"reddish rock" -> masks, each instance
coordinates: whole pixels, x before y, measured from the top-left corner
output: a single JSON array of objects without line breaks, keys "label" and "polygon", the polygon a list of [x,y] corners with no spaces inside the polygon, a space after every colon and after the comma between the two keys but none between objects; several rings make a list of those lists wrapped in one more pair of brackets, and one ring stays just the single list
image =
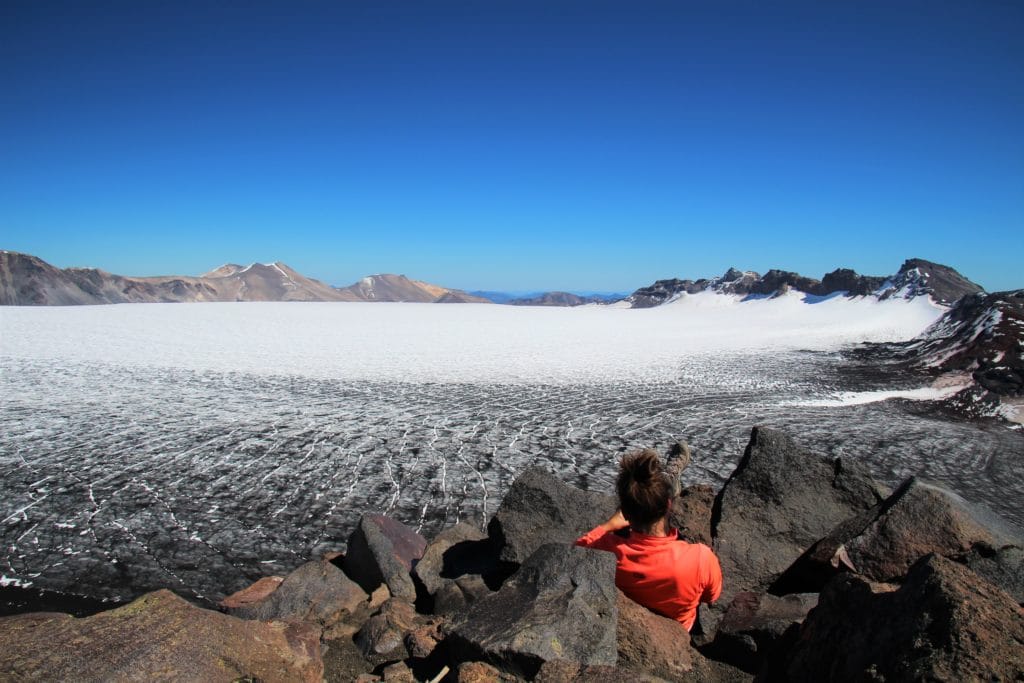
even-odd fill
[{"label": "reddish rock", "polygon": [[260,579],[246,588],[236,592],[220,601],[219,606],[226,611],[251,606],[264,600],[280,586],[285,578],[276,576],[269,576]]},{"label": "reddish rock", "polygon": [[259,601],[228,609],[229,613],[240,618],[260,620],[290,620],[307,622],[318,626],[322,629],[329,629],[348,615],[365,608],[368,596],[336,566],[325,560],[307,562],[287,576],[275,590]]},{"label": "reddish rock", "polygon": [[468,661],[459,665],[457,673],[457,683],[514,683],[519,680],[515,676],[501,671],[492,665],[478,661]]},{"label": "reddish rock", "polygon": [[679,622],[656,614],[630,599],[618,590],[618,625],[617,630],[618,666],[674,680],[679,679],[692,670],[694,657],[699,656],[692,648],[689,634]]},{"label": "reddish rock", "polygon": [[415,678],[411,669],[403,662],[396,662],[385,667],[382,671],[382,680],[387,683],[415,683]]},{"label": "reddish rock", "polygon": [[240,679],[319,682],[323,676],[319,632],[311,626],[295,623],[247,621],[194,606],[165,589],[142,596],[128,605],[80,620],[64,614],[43,613],[29,614],[0,619],[0,672],[14,680],[132,680],[145,681],[158,680],[235,681]]}]

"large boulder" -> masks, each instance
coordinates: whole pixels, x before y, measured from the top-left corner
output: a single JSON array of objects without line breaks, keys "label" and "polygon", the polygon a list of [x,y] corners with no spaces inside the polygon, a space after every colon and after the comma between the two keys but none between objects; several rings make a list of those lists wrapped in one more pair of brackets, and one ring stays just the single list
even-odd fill
[{"label": "large boulder", "polygon": [[318,629],[298,623],[248,621],[194,606],[165,589],[145,595],[122,607],[79,620],[66,614],[34,613],[0,619],[0,677],[14,680],[123,681],[182,680],[222,681],[251,680],[320,682],[323,672]]},{"label": "large boulder", "polygon": [[921,680],[1021,680],[1024,676],[1024,612],[1009,594],[976,576],[966,567],[932,554],[915,564],[898,590],[889,584],[874,584],[860,576],[844,574],[832,579],[822,592],[818,605],[807,617],[792,649],[784,657],[776,676],[791,680],[865,680],[888,681]]},{"label": "large boulder", "polygon": [[967,552],[976,544],[998,547],[1004,541],[1013,540],[1012,531],[1006,523],[994,519],[992,514],[970,505],[957,495],[945,489],[911,478],[905,482],[888,498],[862,513],[842,523],[815,544],[778,580],[773,588],[777,592],[819,590],[830,577],[841,571],[854,571],[873,581],[898,581],[919,558],[930,553],[956,557]]},{"label": "large boulder", "polygon": [[498,549],[485,533],[476,526],[462,522],[440,532],[433,540],[428,543],[413,571],[414,576],[419,579],[428,594],[434,595],[448,584],[463,576],[470,575],[484,576],[494,570],[498,562]]},{"label": "large boulder", "polygon": [[810,610],[817,604],[819,594],[793,594],[780,597],[768,594],[741,592],[736,595],[725,611],[711,646],[702,652],[708,656],[734,665],[752,674],[758,672],[779,646],[788,631],[802,622]]},{"label": "large boulder", "polygon": [[[302,621],[313,624],[322,629],[328,629],[342,620],[345,616],[356,613],[367,605],[368,595],[339,569],[325,559],[305,563],[291,573],[273,590],[260,599],[244,602],[235,595],[221,603],[229,614],[241,618],[265,621],[274,620]],[[247,591],[260,586],[258,582]]]},{"label": "large boulder", "polygon": [[618,663],[620,667],[671,680],[678,680],[694,669],[694,659],[701,657],[691,646],[689,633],[679,622],[656,614],[627,597],[619,590],[617,599],[618,615],[617,635]]},{"label": "large boulder", "polygon": [[741,461],[716,498],[713,520],[714,547],[725,578],[721,603],[726,604],[740,591],[762,592],[810,546],[843,521],[877,504],[886,494],[860,465],[845,460],[824,458],[805,450],[782,432],[756,426]]},{"label": "large boulder", "polygon": [[507,671],[530,678],[535,676],[544,662],[563,659],[587,665],[615,665],[617,658],[616,632],[617,616],[617,590],[614,585],[615,557],[610,553],[561,544],[553,543],[539,547],[498,591],[474,603],[466,614],[456,616],[449,627],[446,642],[459,659],[487,661]]},{"label": "large boulder", "polygon": [[578,537],[609,518],[618,507],[615,497],[576,489],[564,483],[549,472],[539,467],[531,467],[518,476],[513,483],[488,527],[489,534],[501,547],[500,560],[521,564],[541,546],[547,543],[572,543]]},{"label": "large boulder", "polygon": [[392,596],[413,602],[417,596],[416,588],[410,572],[423,554],[427,544],[426,539],[399,521],[382,515],[367,514],[362,516],[349,538],[347,551],[342,563],[342,569],[367,592],[371,592],[383,583],[387,585]]}]

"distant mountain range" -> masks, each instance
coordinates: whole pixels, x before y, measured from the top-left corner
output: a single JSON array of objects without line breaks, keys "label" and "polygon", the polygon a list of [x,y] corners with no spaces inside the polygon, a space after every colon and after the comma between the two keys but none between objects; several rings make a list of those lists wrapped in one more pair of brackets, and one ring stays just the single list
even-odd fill
[{"label": "distant mountain range", "polygon": [[795,290],[814,297],[837,295],[850,296],[872,296],[882,299],[894,297],[907,298],[928,295],[936,302],[948,306],[964,296],[984,291],[981,287],[965,278],[952,268],[920,259],[908,259],[894,276],[866,276],[849,269],[838,269],[827,274],[820,281],[794,272],[773,269],[762,275],[752,271],[741,271],[731,268],[720,277],[710,279],[688,280],[660,280],[647,287],[640,288],[624,300],[634,308],[646,308],[664,304],[688,295],[706,291],[755,298],[776,296],[790,290]]},{"label": "distant mountain range", "polygon": [[337,288],[304,276],[280,262],[245,266],[226,264],[199,276],[126,277],[88,268],[59,269],[34,256],[10,251],[0,251],[0,305],[65,305],[150,302],[257,301],[393,301],[455,303],[491,303],[485,299],[457,290],[412,280],[402,275],[372,275],[346,287]]},{"label": "distant mountain range", "polygon": [[59,269],[34,256],[11,251],[0,251],[0,305],[65,305],[146,302],[259,301],[332,301],[457,303],[492,303],[540,306],[572,306],[618,302],[633,308],[647,308],[673,302],[689,295],[707,292],[751,298],[765,298],[796,290],[812,298],[838,295],[911,298],[926,295],[947,307],[964,296],[983,292],[982,288],[946,266],[919,259],[908,259],[895,275],[888,276],[866,276],[847,269],[836,269],[819,280],[792,272],[772,269],[763,275],[731,268],[720,277],[705,279],[666,279],[640,288],[628,296],[558,292],[541,292],[524,296],[482,291],[466,292],[390,274],[371,275],[347,287],[334,287],[304,276],[280,262],[247,265],[226,264],[199,276],[126,277],[91,268]]}]

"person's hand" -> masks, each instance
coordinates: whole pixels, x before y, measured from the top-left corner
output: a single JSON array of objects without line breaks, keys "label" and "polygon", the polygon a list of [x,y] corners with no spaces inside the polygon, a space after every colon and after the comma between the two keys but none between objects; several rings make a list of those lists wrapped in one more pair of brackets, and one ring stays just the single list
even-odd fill
[{"label": "person's hand", "polygon": [[624,517],[621,510],[617,510],[615,514],[607,521],[603,525],[606,531],[613,532],[629,527],[629,523]]}]

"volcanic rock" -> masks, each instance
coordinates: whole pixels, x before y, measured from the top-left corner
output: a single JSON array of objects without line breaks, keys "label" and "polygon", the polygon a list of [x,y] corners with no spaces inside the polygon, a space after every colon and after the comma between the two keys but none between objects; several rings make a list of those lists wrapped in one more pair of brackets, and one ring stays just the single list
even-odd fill
[{"label": "volcanic rock", "polygon": [[348,547],[342,566],[343,571],[369,593],[383,583],[387,585],[392,596],[412,602],[416,600],[416,588],[410,573],[414,565],[424,553],[427,540],[402,523],[382,515],[364,514],[348,540]]},{"label": "volcanic rock", "polygon": [[447,583],[461,576],[472,574],[483,575],[493,569],[497,564],[498,551],[485,533],[475,526],[462,522],[440,532],[426,547],[415,567],[413,573],[421,582],[428,593],[434,595]]},{"label": "volcanic rock", "polygon": [[1024,604],[1024,550],[1018,546],[1007,546],[997,549],[982,543],[978,543],[972,547],[970,552],[958,559],[963,562],[972,570],[985,579],[1004,590],[1014,598],[1019,603]]},{"label": "volcanic rock", "polygon": [[0,619],[0,672],[14,680],[167,680],[170,675],[176,680],[229,681],[243,680],[320,682],[323,672],[318,631],[312,626],[297,623],[248,621],[193,606],[165,589],[145,595],[122,607],[79,620],[66,614],[34,613]]},{"label": "volcanic rock", "polygon": [[468,661],[459,665],[457,672],[457,679],[458,683],[513,683],[519,679],[511,674],[506,673],[489,664],[479,661]]},{"label": "volcanic rock", "polygon": [[689,634],[678,621],[655,614],[618,591],[617,599],[618,615],[617,639],[618,666],[673,680],[677,680],[693,669],[693,659],[701,656],[691,647]]},{"label": "volcanic rock", "polygon": [[[903,483],[890,497],[864,512],[842,523],[811,547],[773,586],[773,592],[820,589],[826,580],[839,571],[854,571],[873,581],[898,581],[919,558],[930,553],[952,556],[961,555],[977,543],[999,547],[1001,541],[1015,541],[1006,524],[976,507],[969,507],[966,502],[948,490],[912,478]],[[980,515],[985,521],[984,526],[974,515]]]},{"label": "volcanic rock", "polygon": [[530,467],[517,477],[487,528],[491,539],[502,547],[499,559],[520,564],[543,544],[555,542],[572,543],[580,536],[609,518],[618,507],[615,497],[580,490],[565,484],[548,471],[537,467]]},{"label": "volcanic rock", "polygon": [[932,554],[914,565],[900,588],[871,583],[862,577],[846,574],[836,577],[823,589],[818,606],[807,616],[795,644],[782,661],[782,674],[789,680],[1020,680],[1024,675],[1024,613],[1012,597],[958,564]]},{"label": "volcanic rock", "polygon": [[[327,629],[339,622],[347,615],[354,614],[367,603],[368,596],[360,587],[335,566],[326,560],[318,560],[305,563],[288,575],[278,587],[263,598],[233,607],[227,603],[240,601],[233,596],[222,603],[229,614],[246,619],[300,621],[318,625],[322,629]],[[246,591],[254,590],[261,582],[257,582]]]},{"label": "volcanic rock", "polygon": [[737,594],[727,608],[718,627],[714,642],[704,653],[717,659],[731,663],[750,673],[757,673],[789,629],[803,621],[809,611],[818,603],[818,593],[794,594],[781,597],[751,592],[742,592]]},{"label": "volcanic rock", "polygon": [[455,616],[445,643],[464,659],[485,660],[515,674],[532,679],[545,661],[565,659],[587,665],[614,665],[617,659],[616,634],[617,610],[617,591],[614,584],[615,556],[610,553],[550,542],[537,549],[499,591],[476,602],[466,614]]},{"label": "volcanic rock", "polygon": [[873,506],[883,498],[884,492],[858,464],[839,459],[829,460],[804,450],[784,433],[756,426],[740,463],[716,498],[712,524],[716,550],[725,578],[721,604],[727,604],[737,592],[748,590],[762,592],[807,548],[843,521]]},{"label": "volcanic rock", "polygon": [[371,660],[375,657],[384,661],[392,661],[405,658],[407,653],[403,647],[406,635],[424,625],[424,619],[417,614],[413,605],[405,600],[392,598],[385,603],[378,612],[365,622],[355,636],[355,642],[364,656]]},{"label": "volcanic rock", "polygon": [[219,602],[218,606],[228,613],[235,609],[246,608],[263,601],[280,586],[285,578],[276,576],[268,576],[260,579],[249,586],[232,594]]},{"label": "volcanic rock", "polygon": [[715,493],[714,487],[704,484],[697,484],[685,488],[672,502],[672,506],[669,516],[669,524],[678,531],[679,537],[691,543],[702,543],[710,547],[712,543],[711,522]]}]

